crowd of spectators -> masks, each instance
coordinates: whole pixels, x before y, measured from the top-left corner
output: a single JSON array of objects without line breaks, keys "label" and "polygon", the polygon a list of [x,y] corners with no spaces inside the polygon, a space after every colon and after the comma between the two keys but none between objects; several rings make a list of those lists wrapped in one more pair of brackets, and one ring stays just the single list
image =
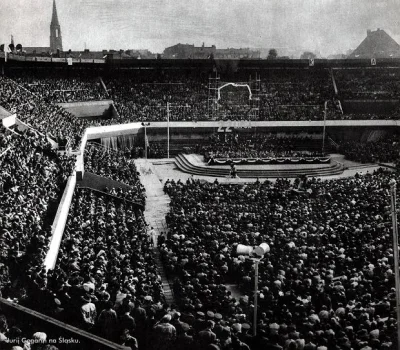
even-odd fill
[{"label": "crowd of spectators", "polygon": [[[1,287],[9,291],[17,286],[24,285],[25,274],[33,267],[41,267],[47,251],[52,225],[57,207],[68,178],[72,174],[75,164],[75,158],[57,154],[50,148],[49,144],[45,138],[28,129],[21,135],[10,133],[3,135],[0,141],[1,147],[7,149],[0,157],[0,238],[1,250],[0,259],[2,274],[2,282]],[[11,280],[16,282],[15,286],[10,285]]]},{"label": "crowd of spectators", "polygon": [[42,98],[49,103],[64,103],[84,101],[102,100],[107,98],[107,93],[101,84],[99,77],[88,76],[84,71],[80,71],[79,74],[63,75],[52,74],[48,72],[41,72],[33,73],[30,71],[23,70],[21,71],[12,72],[12,79],[19,84],[34,94]]},{"label": "crowd of spectators", "polygon": [[[46,103],[47,114],[54,116],[62,114],[63,124],[68,125],[80,130],[82,122],[78,122],[65,111],[52,105],[59,102],[67,102],[97,100],[108,98],[113,100],[119,116],[108,119],[99,119],[95,121],[84,121],[85,125],[105,125],[141,121],[167,121],[167,102],[170,102],[169,113],[169,121],[234,120],[286,120],[309,121],[324,120],[324,104],[328,100],[327,119],[339,120],[368,119],[398,119],[398,112],[385,114],[367,112],[363,113],[343,113],[338,107],[329,70],[287,69],[271,69],[262,73],[259,83],[242,81],[237,83],[250,85],[252,92],[251,99],[247,87],[228,85],[219,91],[219,100],[214,102],[218,92],[209,89],[210,83],[206,77],[179,72],[154,74],[154,72],[132,74],[116,77],[108,76],[104,78],[107,92],[100,82],[100,78],[85,73],[46,73],[14,72],[10,75],[26,93],[31,92],[33,96],[23,98],[20,114],[27,114],[29,119],[44,131],[49,129],[46,121],[34,114],[44,114],[43,105],[40,111],[32,107],[38,104],[35,100],[40,99]],[[389,69],[371,70],[359,69],[334,70],[340,98],[391,99],[397,98],[397,74]],[[219,82],[219,87],[228,82]]]},{"label": "crowd of spectators", "polygon": [[377,141],[365,142],[360,142],[352,141],[344,142],[340,145],[339,152],[343,153],[347,159],[358,162],[365,163],[375,163],[379,162],[384,163],[398,163],[400,158],[400,146],[398,140],[398,135],[395,134],[390,137],[386,137]]},{"label": "crowd of spectators", "polygon": [[[179,300],[182,314],[190,314],[196,318],[201,313],[222,314],[225,327],[232,333],[237,332],[252,349],[396,349],[396,327],[392,240],[390,222],[387,211],[389,179],[400,179],[395,173],[381,170],[373,174],[325,181],[314,179],[292,182],[288,180],[240,185],[223,185],[190,180],[185,183],[167,180],[165,190],[171,197],[171,210],[166,219],[171,231],[160,242],[160,248],[169,276],[175,276],[175,293]],[[264,242],[270,245],[270,252],[259,264],[259,306],[258,335],[255,339],[241,333],[250,326],[253,311],[252,296],[254,269],[253,262],[235,254],[237,244],[257,245]],[[239,283],[243,294],[239,300],[234,300],[224,283]],[[220,348],[225,349],[223,339],[218,336]]]},{"label": "crowd of spectators", "polygon": [[[20,300],[21,304],[49,315],[65,322],[119,343],[123,343],[131,339],[133,343],[142,341],[145,328],[146,312],[152,313],[154,308],[163,309],[164,299],[160,275],[158,274],[142,211],[132,204],[111,196],[84,189],[77,189],[74,194],[61,244],[55,269],[46,273],[40,270],[32,271],[27,289],[27,298]],[[141,349],[147,349],[142,345]],[[36,302],[42,300],[41,304]]]},{"label": "crowd of spectators", "polygon": [[212,159],[225,158],[264,158],[287,157],[293,158],[298,157],[313,157],[322,155],[320,151],[311,150],[314,142],[316,141],[320,144],[321,135],[316,140],[315,135],[303,134],[286,135],[286,134],[279,135],[275,134],[240,134],[236,133],[229,138],[230,139],[222,142],[216,133],[210,138],[210,142],[206,145],[196,147],[197,151],[205,157],[205,161]]},{"label": "crowd of spectators", "polygon": [[370,99],[374,100],[389,99],[398,99],[400,90],[399,91],[400,75],[396,69],[385,68],[385,69],[374,68],[370,69],[334,69],[334,75],[340,97],[346,99]]},{"label": "crowd of spectators", "polygon": [[30,125],[45,135],[50,135],[56,141],[58,141],[64,145],[68,143],[71,148],[75,149],[79,146],[84,130],[89,124],[74,116],[61,107],[47,102],[41,97],[33,94],[10,79],[0,75],[0,105],[12,113],[16,113],[18,118],[22,121]]},{"label": "crowd of spectators", "polygon": [[114,189],[110,189],[110,194],[122,196],[131,201],[145,205],[145,201],[146,195],[144,186],[141,184],[138,172],[135,164],[132,159],[128,159],[122,151],[107,149],[97,146],[88,144],[85,150],[84,157],[84,161],[85,171],[87,171],[101,176],[110,178],[113,180],[118,181],[130,186],[130,190]]},{"label": "crowd of spectators", "polygon": [[170,102],[170,121],[193,121],[206,119],[207,109],[207,81],[201,81],[200,79],[173,77],[166,76],[163,79],[159,77],[152,80],[139,81],[133,77],[129,77],[114,79],[106,79],[107,88],[112,98],[121,117],[124,122],[135,121],[167,121],[167,102]]},{"label": "crowd of spectators", "polygon": [[20,329],[20,324],[11,318],[11,321],[4,314],[0,313],[0,348],[3,350],[60,350],[56,345],[50,344],[47,334],[44,332],[40,331],[32,333],[25,329]]}]

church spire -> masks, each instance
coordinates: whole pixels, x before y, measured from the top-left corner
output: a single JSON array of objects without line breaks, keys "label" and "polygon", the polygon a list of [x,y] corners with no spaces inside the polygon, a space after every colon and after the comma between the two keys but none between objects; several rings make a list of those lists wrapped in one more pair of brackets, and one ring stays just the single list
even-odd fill
[{"label": "church spire", "polygon": [[56,2],[57,1],[53,0],[53,11],[52,16],[51,25],[58,26],[59,26],[58,16],[57,13]]},{"label": "church spire", "polygon": [[62,46],[62,42],[61,29],[58,18],[56,4],[55,0],[53,0],[53,9],[51,22],[50,27],[50,48],[51,52],[55,52],[58,50],[62,51],[63,50]]}]

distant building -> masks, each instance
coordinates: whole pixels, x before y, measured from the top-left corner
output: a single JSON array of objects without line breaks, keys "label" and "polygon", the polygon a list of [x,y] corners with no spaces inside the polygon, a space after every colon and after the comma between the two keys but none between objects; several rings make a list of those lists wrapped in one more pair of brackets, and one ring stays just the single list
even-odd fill
[{"label": "distant building", "polygon": [[258,50],[253,50],[249,48],[238,48],[240,49],[232,48],[228,48],[226,49],[217,49],[215,53],[215,58],[226,59],[240,59],[244,58],[251,59],[259,59],[260,57],[260,51]]},{"label": "distant building", "polygon": [[164,50],[163,57],[165,58],[188,59],[188,58],[195,59],[206,59],[211,57],[215,55],[216,51],[216,47],[214,44],[210,47],[206,47],[204,44],[200,47],[195,47],[194,45],[186,44],[182,44],[178,43],[179,44],[169,47]]},{"label": "distant building", "polygon": [[375,31],[367,30],[367,36],[361,43],[349,56],[349,58],[383,58],[400,57],[400,45],[389,35],[382,29],[379,28]]}]

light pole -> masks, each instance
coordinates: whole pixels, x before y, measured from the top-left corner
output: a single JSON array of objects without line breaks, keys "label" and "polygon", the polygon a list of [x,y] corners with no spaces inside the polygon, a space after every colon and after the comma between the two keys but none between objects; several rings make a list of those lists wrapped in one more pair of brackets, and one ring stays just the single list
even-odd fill
[{"label": "light pole", "polygon": [[270,247],[267,243],[263,243],[256,247],[248,246],[240,244],[237,246],[236,253],[239,255],[247,256],[251,260],[254,262],[255,271],[254,292],[254,302],[253,323],[253,336],[257,336],[257,320],[258,298],[258,267],[259,263],[265,255],[270,251]]},{"label": "light pole", "polygon": [[141,125],[144,126],[145,136],[145,159],[147,159],[147,149],[148,145],[147,134],[147,126],[150,126],[150,123],[146,123],[142,122]]},{"label": "light pole", "polygon": [[399,264],[398,236],[397,212],[396,205],[396,181],[392,178],[389,183],[390,184],[391,204],[392,223],[393,235],[393,246],[394,268],[395,279],[396,299],[397,326],[397,335],[398,349],[400,349],[400,287]]},{"label": "light pole", "polygon": [[327,109],[327,105],[328,101],[325,101],[324,106],[324,117],[323,132],[323,136],[322,149],[322,153],[324,156],[325,148],[325,142],[326,126]]}]

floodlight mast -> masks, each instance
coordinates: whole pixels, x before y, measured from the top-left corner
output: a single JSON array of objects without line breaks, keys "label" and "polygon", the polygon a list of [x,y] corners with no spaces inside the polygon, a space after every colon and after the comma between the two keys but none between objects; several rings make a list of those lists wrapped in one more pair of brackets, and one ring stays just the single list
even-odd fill
[{"label": "floodlight mast", "polygon": [[270,249],[269,245],[267,243],[263,243],[256,247],[248,246],[240,244],[237,247],[236,251],[238,255],[246,256],[254,262],[255,270],[254,294],[254,302],[253,323],[253,336],[257,336],[257,320],[258,298],[258,267],[259,263],[265,255],[265,254],[269,253]]}]

